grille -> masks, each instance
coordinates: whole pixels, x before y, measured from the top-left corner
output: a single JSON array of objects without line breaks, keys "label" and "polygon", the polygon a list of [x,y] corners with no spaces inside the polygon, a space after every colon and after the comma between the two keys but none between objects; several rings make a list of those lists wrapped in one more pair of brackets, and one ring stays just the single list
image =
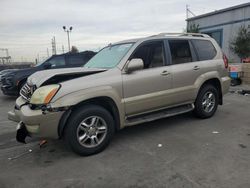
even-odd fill
[{"label": "grille", "polygon": [[22,88],[20,91],[20,95],[26,100],[29,101],[30,100],[32,95],[34,91],[33,87],[29,85],[26,83]]}]

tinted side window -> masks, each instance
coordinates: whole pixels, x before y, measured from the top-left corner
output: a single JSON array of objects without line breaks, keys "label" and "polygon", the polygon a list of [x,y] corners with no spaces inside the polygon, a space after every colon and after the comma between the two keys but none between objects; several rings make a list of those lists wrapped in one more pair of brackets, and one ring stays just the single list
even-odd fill
[{"label": "tinted side window", "polygon": [[156,41],[158,42],[153,42],[143,45],[138,48],[130,59],[137,58],[139,58],[143,60],[144,64],[144,68],[148,68],[159,67],[164,65],[164,53],[163,42],[161,41]]},{"label": "tinted side window", "polygon": [[188,40],[169,40],[169,45],[171,53],[172,59],[172,63],[174,64],[178,64],[183,63],[192,62],[192,57]]},{"label": "tinted side window", "polygon": [[84,59],[80,56],[68,56],[67,59],[68,64],[71,65],[84,65],[83,60]]},{"label": "tinted side window", "polygon": [[206,40],[192,40],[192,42],[198,54],[197,54],[200,61],[212,59],[215,57],[216,53],[216,51],[213,45],[210,41]]},{"label": "tinted side window", "polygon": [[55,57],[50,60],[49,59],[49,63],[50,63],[52,68],[60,67],[65,66],[65,60],[63,56],[58,56],[60,57]]}]

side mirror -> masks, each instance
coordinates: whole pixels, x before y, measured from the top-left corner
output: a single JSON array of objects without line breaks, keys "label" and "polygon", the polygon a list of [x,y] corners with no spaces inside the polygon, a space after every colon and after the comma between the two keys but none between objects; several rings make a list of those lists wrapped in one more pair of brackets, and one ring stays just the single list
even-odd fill
[{"label": "side mirror", "polygon": [[128,63],[127,65],[126,72],[129,73],[134,71],[143,69],[144,65],[143,60],[139,58],[134,58],[136,59],[131,59]]},{"label": "side mirror", "polygon": [[47,62],[43,65],[44,69],[50,69],[52,67],[51,63]]}]

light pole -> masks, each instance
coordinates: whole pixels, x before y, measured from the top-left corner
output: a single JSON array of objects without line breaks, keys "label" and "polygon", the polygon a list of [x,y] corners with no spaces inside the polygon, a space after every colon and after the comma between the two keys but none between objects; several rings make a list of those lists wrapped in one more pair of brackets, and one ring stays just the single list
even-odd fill
[{"label": "light pole", "polygon": [[67,32],[68,39],[68,43],[69,53],[70,51],[70,41],[69,34],[72,30],[73,28],[71,25],[69,29],[66,28],[66,26],[63,26],[64,31]]}]

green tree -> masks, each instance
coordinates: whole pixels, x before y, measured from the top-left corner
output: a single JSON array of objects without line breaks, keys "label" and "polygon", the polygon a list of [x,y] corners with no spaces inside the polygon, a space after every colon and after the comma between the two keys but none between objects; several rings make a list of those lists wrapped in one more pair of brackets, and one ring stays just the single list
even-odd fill
[{"label": "green tree", "polygon": [[238,32],[236,36],[230,43],[230,49],[242,59],[245,58],[250,57],[250,33],[249,29],[244,26],[241,26],[238,31]]},{"label": "green tree", "polygon": [[187,32],[190,33],[199,33],[199,24],[194,24],[196,23],[192,24],[188,24],[190,25],[187,27]]}]

